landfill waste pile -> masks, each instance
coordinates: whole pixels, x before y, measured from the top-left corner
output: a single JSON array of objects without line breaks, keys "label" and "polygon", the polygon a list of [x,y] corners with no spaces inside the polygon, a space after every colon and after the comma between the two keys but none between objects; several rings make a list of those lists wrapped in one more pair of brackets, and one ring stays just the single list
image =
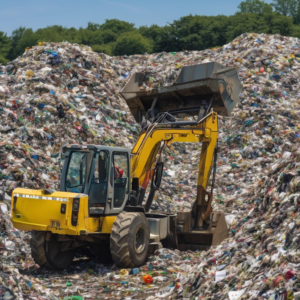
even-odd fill
[{"label": "landfill waste pile", "polygon": [[[0,139],[0,170],[1,182],[0,225],[0,299],[204,299],[208,300],[225,299],[268,299],[272,300],[300,299],[300,120],[300,68],[300,39],[278,35],[244,34],[220,48],[206,50],[113,57],[95,53],[88,47],[66,43],[43,43],[26,51],[23,55],[6,66],[0,66],[0,108],[1,112]],[[120,269],[115,266],[100,264],[97,260],[79,255],[67,270],[57,271],[40,268],[32,260],[29,247],[30,233],[15,230],[10,221],[10,192],[19,186],[37,189],[47,187],[57,189],[59,182],[59,152],[64,143],[82,143],[114,145],[131,148],[140,130],[119,93],[129,76],[138,71],[146,71],[148,75],[143,87],[147,89],[172,84],[182,66],[196,64],[215,60],[224,65],[237,67],[244,89],[237,107],[229,118],[219,117],[219,154],[213,208],[225,212],[230,236],[222,244],[207,251],[199,252],[160,249],[150,256],[143,267],[131,269]],[[189,210],[196,194],[196,184],[200,150],[196,144],[175,145],[168,147],[164,157],[166,162],[162,188],[152,206],[152,210],[163,211]]]}]

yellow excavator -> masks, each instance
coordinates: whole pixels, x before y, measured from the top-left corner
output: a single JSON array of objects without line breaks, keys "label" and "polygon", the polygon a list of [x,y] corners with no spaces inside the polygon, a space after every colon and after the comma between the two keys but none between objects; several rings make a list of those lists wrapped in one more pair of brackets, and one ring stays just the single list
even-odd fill
[{"label": "yellow excavator", "polygon": [[[11,211],[13,224],[16,228],[32,232],[31,245],[32,256],[38,265],[61,269],[68,267],[79,249],[88,248],[93,254],[106,261],[111,258],[120,267],[137,267],[143,265],[149,252],[162,246],[188,250],[208,249],[212,245],[217,245],[228,237],[228,233],[224,213],[213,212],[211,208],[216,169],[218,128],[218,115],[228,116],[237,104],[242,87],[235,69],[231,67],[225,67],[215,62],[183,67],[172,85],[149,89],[145,84],[151,74],[144,72],[134,74],[120,92],[137,122],[141,123],[142,131],[132,150],[101,145],[65,145],[62,150],[63,164],[59,191],[47,189],[37,190],[18,188],[13,191]],[[149,213],[156,191],[160,188],[164,167],[162,156],[164,147],[173,143],[200,143],[201,148],[197,187],[197,196],[190,212],[166,213]],[[207,185],[212,172],[211,190],[207,191]]]}]

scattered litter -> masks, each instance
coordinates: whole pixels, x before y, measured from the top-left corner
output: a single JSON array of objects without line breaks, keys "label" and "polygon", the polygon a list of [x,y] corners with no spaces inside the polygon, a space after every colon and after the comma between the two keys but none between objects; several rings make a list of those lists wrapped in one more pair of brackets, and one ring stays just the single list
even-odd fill
[{"label": "scattered litter", "polygon": [[[113,57],[92,52],[90,47],[61,43],[48,43],[34,47],[6,66],[0,66],[0,179],[1,189],[0,226],[1,230],[0,243],[1,270],[0,275],[0,297],[7,299],[83,299],[162,299],[166,298],[189,299],[300,299],[300,232],[300,150],[300,91],[300,39],[277,35],[255,34],[243,34],[224,47],[206,50]],[[60,178],[60,150],[64,143],[99,144],[131,148],[140,131],[119,92],[132,73],[140,71],[147,72],[146,81],[142,84],[145,89],[172,84],[182,66],[216,61],[224,65],[237,67],[244,89],[237,107],[229,118],[219,117],[219,155],[213,206],[215,211],[224,211],[231,237],[208,251],[198,252],[161,249],[151,256],[143,267],[123,271],[114,266],[100,264],[95,257],[90,259],[79,253],[70,268],[61,272],[40,268],[32,260],[29,247],[30,233],[15,230],[10,221],[10,195],[12,190],[17,187],[58,189]],[[152,211],[189,211],[196,197],[198,168],[200,150],[196,144],[175,144],[166,148],[164,157],[165,167],[162,187],[151,207]]]}]

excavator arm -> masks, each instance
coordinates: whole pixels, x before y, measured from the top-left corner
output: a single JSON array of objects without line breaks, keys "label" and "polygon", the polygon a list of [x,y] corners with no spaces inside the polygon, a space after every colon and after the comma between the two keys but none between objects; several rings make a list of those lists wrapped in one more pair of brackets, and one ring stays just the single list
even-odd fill
[{"label": "excavator arm", "polygon": [[[144,129],[132,150],[131,172],[132,180],[132,190],[136,191],[139,206],[144,200],[146,190],[151,181],[150,192],[145,204],[145,212],[149,211],[162,175],[163,167],[161,160],[161,154],[164,146],[177,142],[192,143],[201,143],[200,161],[198,168],[197,195],[191,212],[181,211],[176,214],[172,228],[175,246],[181,250],[193,250],[206,249],[212,245],[216,245],[228,237],[228,233],[224,213],[211,211],[216,164],[218,131],[218,116],[229,116],[237,104],[242,90],[242,86],[238,78],[237,70],[232,67],[225,67],[216,62],[209,62],[197,65],[184,66],[173,83],[163,86],[158,82],[154,88],[149,88],[151,73],[146,71],[133,74],[120,92],[123,97],[136,121],[141,124]],[[211,191],[207,191],[207,185],[212,169],[214,170]],[[178,121],[185,118],[193,117],[195,121]]]},{"label": "excavator arm", "polygon": [[[206,191],[208,181],[213,161],[214,152],[218,136],[218,120],[216,112],[211,112],[205,116],[201,122],[186,122],[184,126],[184,122],[164,123],[154,123],[149,126],[148,130],[142,133],[132,150],[132,158],[131,163],[132,177],[138,179],[140,190],[140,199],[142,200],[149,182],[153,179],[156,164],[159,160],[158,153],[161,148],[165,145],[169,145],[172,143],[201,143],[200,161],[199,165],[197,187],[197,198],[193,210],[193,215],[196,223],[200,226],[203,219],[207,219],[211,206],[212,195]],[[146,203],[146,208],[150,208],[152,202],[154,197],[155,191],[151,185],[151,190]]]}]

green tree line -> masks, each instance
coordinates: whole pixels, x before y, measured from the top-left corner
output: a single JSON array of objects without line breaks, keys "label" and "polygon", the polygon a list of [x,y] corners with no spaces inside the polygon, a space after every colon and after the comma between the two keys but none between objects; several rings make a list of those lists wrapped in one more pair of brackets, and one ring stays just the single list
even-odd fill
[{"label": "green tree line", "polygon": [[274,0],[270,5],[261,0],[247,0],[240,3],[238,10],[234,15],[228,16],[223,15],[213,16],[187,15],[164,26],[153,25],[137,27],[132,23],[114,19],[107,20],[102,24],[98,24],[89,22],[86,28],[67,28],[57,25],[39,29],[35,31],[29,28],[20,27],[12,32],[11,36],[7,36],[4,32],[0,31],[0,63],[6,63],[23,54],[26,47],[31,47],[41,42],[59,42],[66,41],[91,46],[94,51],[111,55],[125,55],[161,52],[192,50],[201,50],[226,44],[243,33],[250,32],[273,34],[278,33],[282,35],[300,37],[300,0]]}]

